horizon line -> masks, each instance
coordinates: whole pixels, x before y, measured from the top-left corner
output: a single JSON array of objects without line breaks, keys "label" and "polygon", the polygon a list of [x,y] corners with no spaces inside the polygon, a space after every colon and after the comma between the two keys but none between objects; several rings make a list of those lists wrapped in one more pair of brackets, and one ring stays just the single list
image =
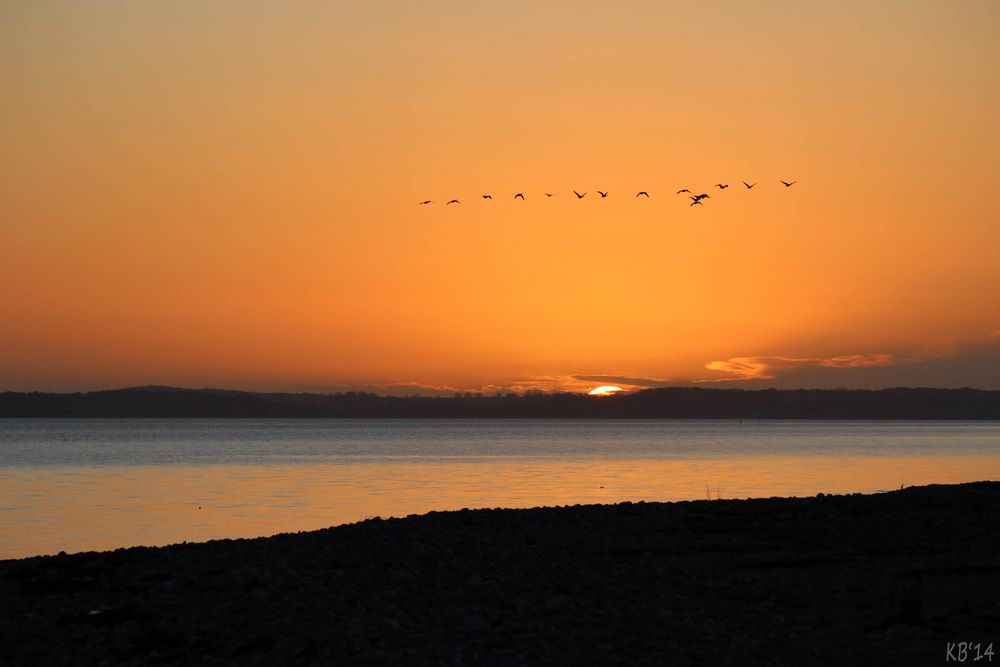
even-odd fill
[{"label": "horizon line", "polygon": [[[384,394],[363,389],[341,389],[328,391],[306,390],[281,390],[235,389],[218,386],[204,386],[200,387],[150,384],[108,388],[59,391],[2,389],[0,394],[26,394],[73,395],[136,391],[219,392],[266,395],[299,395],[332,396],[355,394],[385,398],[429,398],[438,399],[546,396],[571,396],[592,397],[586,390],[573,391],[569,390],[548,391],[537,389],[488,392],[471,390],[459,391],[440,391],[436,393]],[[719,392],[798,392],[803,391],[826,392],[864,392],[871,393],[887,391],[938,391],[957,392],[964,391],[987,392],[1000,392],[1000,387],[987,389],[968,386],[956,387],[914,386],[898,385],[875,388],[845,387],[760,387],[706,386],[703,382],[659,387],[647,387],[630,390],[624,389],[605,396],[596,396],[592,398],[605,400],[620,396],[667,390],[693,390]]]}]

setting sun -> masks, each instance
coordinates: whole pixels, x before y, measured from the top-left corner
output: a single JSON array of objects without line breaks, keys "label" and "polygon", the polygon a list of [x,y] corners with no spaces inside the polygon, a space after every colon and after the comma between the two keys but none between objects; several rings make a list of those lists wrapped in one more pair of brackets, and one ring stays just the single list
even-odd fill
[{"label": "setting sun", "polygon": [[603,385],[595,388],[589,392],[589,395],[594,396],[610,396],[622,391],[624,390],[620,387],[616,386]]}]

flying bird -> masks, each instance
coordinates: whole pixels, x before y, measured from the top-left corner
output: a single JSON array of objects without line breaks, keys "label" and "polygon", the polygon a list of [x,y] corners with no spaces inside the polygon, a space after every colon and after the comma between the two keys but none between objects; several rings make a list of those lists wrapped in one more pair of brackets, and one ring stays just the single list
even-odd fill
[{"label": "flying bird", "polygon": [[648,198],[649,198],[649,194],[645,191],[641,191],[636,194],[637,199],[640,196],[644,196]]},{"label": "flying bird", "polygon": [[434,202],[430,200],[425,200],[420,202],[419,201],[419,205],[424,205],[429,204]]},{"label": "flying bird", "polygon": [[689,197],[696,202],[700,202],[702,199],[711,197],[708,194],[704,193],[702,194],[696,195]]},{"label": "flying bird", "polygon": [[743,181],[744,186],[745,184],[746,189],[752,189],[756,184],[756,182],[752,184]]},{"label": "flying bird", "polygon": [[686,193],[690,193],[691,191],[689,189],[685,188],[680,190],[679,190],[675,193],[677,194]]},{"label": "flying bird", "polygon": [[552,193],[546,193],[548,192],[544,193],[546,197],[551,197],[555,195]]},{"label": "flying bird", "polygon": [[523,194],[524,193],[517,193],[514,197],[514,199],[520,198],[523,201],[525,198]]},{"label": "flying bird", "polygon": [[576,196],[579,200],[580,199],[584,198],[587,193],[583,193],[583,194],[576,192],[578,191],[573,190],[573,192]]},{"label": "flying bird", "polygon": [[717,187],[721,190],[728,188],[730,186],[727,184],[717,183],[716,186]]},{"label": "flying bird", "polygon": [[460,201],[456,199],[452,199],[446,203],[446,205],[455,204],[453,203],[461,204],[461,202]]},{"label": "flying bird", "polygon": [[608,192],[603,192],[598,190],[599,195],[600,193],[601,198],[605,198],[608,196]]},{"label": "flying bird", "polygon": [[780,182],[786,187],[790,187],[796,183],[798,181],[786,182],[782,180]]},{"label": "flying bird", "polygon": [[492,196],[488,194],[481,195],[483,199],[487,199],[492,200]]},{"label": "flying bird", "polygon": [[699,199],[694,199],[690,205],[691,206],[698,205],[702,205],[702,201]]}]

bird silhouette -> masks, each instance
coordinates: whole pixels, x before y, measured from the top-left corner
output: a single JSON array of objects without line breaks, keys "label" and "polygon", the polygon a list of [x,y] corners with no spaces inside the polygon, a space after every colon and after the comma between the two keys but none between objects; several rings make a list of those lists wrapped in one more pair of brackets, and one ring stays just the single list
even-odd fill
[{"label": "bird silhouette", "polygon": [[691,206],[698,205],[702,205],[702,201],[699,199],[694,199],[690,205]]},{"label": "bird silhouette", "polygon": [[708,198],[711,196],[706,193],[701,193],[703,194],[695,195],[690,197],[693,201],[699,202],[703,199]]},{"label": "bird silhouette", "polygon": [[585,197],[587,193],[586,192],[581,194],[574,190],[573,191],[573,192],[579,200]]},{"label": "bird silhouette", "polygon": [[717,183],[716,186],[717,187],[721,190],[728,188],[730,186],[727,184]]},{"label": "bird silhouette", "polygon": [[636,194],[637,199],[640,196],[644,196],[648,198],[649,198],[649,194],[645,191],[641,191]]},{"label": "bird silhouette", "polygon": [[599,195],[600,193],[601,198],[605,198],[608,196],[608,192],[603,192],[598,190]]},{"label": "bird silhouette", "polygon": [[460,201],[456,199],[452,199],[445,204],[448,205],[455,203],[460,204],[462,203]]},{"label": "bird silhouette", "polygon": [[686,193],[690,193],[691,192],[689,189],[685,188],[677,191],[676,194]]},{"label": "bird silhouette", "polygon": [[745,184],[746,189],[752,189],[756,184],[756,182],[752,184],[743,181],[744,186]]},{"label": "bird silhouette", "polygon": [[481,195],[483,199],[487,199],[492,200],[492,196],[488,194]]},{"label": "bird silhouette", "polygon": [[780,182],[786,187],[790,187],[796,183],[798,181],[786,182],[782,180]]},{"label": "bird silhouette", "polygon": [[546,197],[551,197],[555,195],[552,193],[546,193],[548,192],[544,193]]},{"label": "bird silhouette", "polygon": [[429,204],[434,202],[430,200],[425,200],[420,202],[419,201],[419,205],[424,205]]},{"label": "bird silhouette", "polygon": [[514,197],[514,199],[520,198],[523,201],[525,198],[523,194],[524,193],[517,193]]}]

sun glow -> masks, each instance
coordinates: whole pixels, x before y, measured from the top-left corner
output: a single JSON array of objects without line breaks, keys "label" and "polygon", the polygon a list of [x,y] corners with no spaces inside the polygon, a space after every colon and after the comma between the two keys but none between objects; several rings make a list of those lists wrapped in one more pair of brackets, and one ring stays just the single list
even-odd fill
[{"label": "sun glow", "polygon": [[[587,383],[621,379],[626,394],[649,387],[727,380],[722,386],[998,386],[990,348],[958,345],[1000,328],[998,189],[992,185],[1000,163],[1000,77],[997,3],[884,1],[862,14],[852,2],[795,3],[796,11],[759,11],[758,3],[643,3],[643,20],[595,1],[524,3],[531,11],[483,13],[487,3],[408,2],[242,3],[235,22],[226,3],[89,3],[0,0],[0,147],[0,390],[74,391],[153,384],[242,390],[453,394],[564,391],[587,395]],[[719,75],[686,81],[686,96],[648,81],[671,77],[691,63]],[[483,81],[479,89],[430,82]],[[921,359],[954,347],[955,358]]]},{"label": "sun glow", "polygon": [[597,387],[590,391],[588,395],[595,396],[610,396],[622,391],[623,391],[622,387],[605,385]]}]

